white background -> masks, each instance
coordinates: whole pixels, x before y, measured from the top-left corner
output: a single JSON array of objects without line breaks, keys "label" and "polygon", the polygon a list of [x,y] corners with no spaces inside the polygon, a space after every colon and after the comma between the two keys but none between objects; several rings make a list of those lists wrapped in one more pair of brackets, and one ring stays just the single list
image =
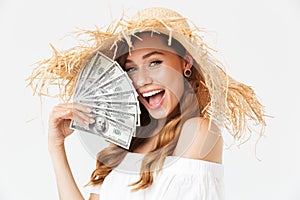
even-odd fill
[{"label": "white background", "polygon": [[[74,45],[74,41],[67,39],[61,40],[62,37],[79,27],[93,29],[95,25],[99,26],[106,25],[111,20],[119,17],[123,7],[133,13],[140,8],[151,6],[165,6],[176,10],[193,21],[199,26],[218,33],[216,46],[223,52],[230,66],[228,70],[233,77],[253,87],[266,108],[267,113],[275,117],[267,120],[266,136],[257,145],[257,155],[262,161],[257,160],[254,153],[255,139],[238,149],[233,148],[224,152],[226,197],[230,200],[293,200],[300,199],[299,189],[300,185],[300,164],[299,160],[300,146],[299,116],[300,108],[299,54],[300,18],[300,2],[296,0],[265,0],[243,1],[236,0],[218,1],[214,0],[208,1],[140,1],[127,0],[121,1],[105,1],[87,0],[83,1],[59,0],[46,1],[32,0],[0,0],[0,90],[1,94],[0,147],[0,200],[23,199],[29,200],[42,199],[49,200],[58,199],[53,171],[47,150],[47,120],[48,112],[58,100],[46,99],[41,107],[39,97],[32,96],[32,90],[26,87],[25,79],[30,75],[34,63],[51,55],[50,42],[60,49]],[[83,147],[75,134],[67,140],[67,147],[70,163],[79,186],[86,184],[94,167],[95,162]]]}]

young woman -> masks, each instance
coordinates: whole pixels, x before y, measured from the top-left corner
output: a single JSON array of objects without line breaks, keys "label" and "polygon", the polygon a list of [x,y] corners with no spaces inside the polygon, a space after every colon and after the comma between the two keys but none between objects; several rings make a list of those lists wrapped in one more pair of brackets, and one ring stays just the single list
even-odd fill
[{"label": "young woman", "polygon": [[[136,129],[136,136],[132,139],[129,151],[114,144],[113,143],[98,153],[96,168],[92,174],[89,186],[91,190],[90,199],[112,200],[117,199],[164,199],[224,199],[222,180],[223,176],[222,154],[223,148],[222,131],[224,127],[237,141],[241,140],[249,119],[264,127],[264,111],[251,88],[230,78],[222,68],[222,63],[215,59],[198,34],[192,29],[184,18],[174,11],[163,8],[150,8],[141,11],[129,21],[121,20],[116,26],[121,26],[121,30],[113,29],[107,33],[94,31],[96,44],[88,49],[82,47],[77,54],[70,50],[60,58],[58,54],[44,63],[52,74],[57,74],[58,78],[69,81],[68,90],[63,90],[61,94],[72,96],[75,81],[70,77],[75,76],[84,66],[82,61],[95,52],[99,51],[118,62],[131,79],[136,90],[139,95],[138,99],[141,105],[141,126]],[[49,151],[52,159],[57,181],[59,194],[61,199],[84,199],[75,182],[67,161],[64,145],[65,138],[73,133],[69,126],[72,119],[83,125],[94,124],[94,119],[88,114],[92,111],[88,106],[73,102],[65,102],[54,107],[49,117]],[[80,62],[73,64],[69,74],[57,72],[57,66],[67,67],[71,65],[64,64],[58,60],[74,59],[74,55]]]}]

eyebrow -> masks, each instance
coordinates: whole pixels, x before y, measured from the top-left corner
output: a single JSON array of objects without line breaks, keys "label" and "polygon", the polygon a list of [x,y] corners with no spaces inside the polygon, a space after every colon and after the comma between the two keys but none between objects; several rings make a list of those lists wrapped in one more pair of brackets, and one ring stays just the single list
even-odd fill
[{"label": "eyebrow", "polygon": [[[154,51],[150,52],[142,56],[142,59],[145,59],[151,57],[151,56],[156,54],[160,55],[164,55],[164,53],[159,51]],[[133,63],[133,61],[129,59],[126,59],[125,64],[128,63]]]}]

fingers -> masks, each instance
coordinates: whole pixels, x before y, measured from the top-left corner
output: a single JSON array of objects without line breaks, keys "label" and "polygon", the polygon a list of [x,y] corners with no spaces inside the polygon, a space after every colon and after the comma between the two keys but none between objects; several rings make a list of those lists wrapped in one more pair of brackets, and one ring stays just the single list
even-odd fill
[{"label": "fingers", "polygon": [[93,118],[92,118],[88,115],[87,114],[77,110],[73,110],[73,119],[79,123],[86,126],[95,122]]},{"label": "fingers", "polygon": [[74,103],[67,103],[63,104],[59,104],[53,108],[53,109],[50,115],[49,122],[50,123],[52,123],[52,125],[59,124],[61,120],[72,120],[72,119],[81,124],[86,126],[87,125],[91,123],[94,123],[94,119],[92,118],[88,115],[91,111],[91,109],[87,106],[82,104]]},{"label": "fingers", "polygon": [[58,106],[68,109],[75,109],[82,112],[86,113],[90,113],[91,111],[91,109],[87,106],[83,104],[75,103],[66,103],[64,104],[59,104]]}]

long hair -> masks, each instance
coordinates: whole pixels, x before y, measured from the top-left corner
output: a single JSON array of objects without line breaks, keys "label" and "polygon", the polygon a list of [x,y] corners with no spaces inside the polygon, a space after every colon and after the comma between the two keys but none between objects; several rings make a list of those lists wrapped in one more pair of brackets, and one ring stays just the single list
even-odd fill
[{"label": "long hair", "polygon": [[[144,189],[152,185],[153,181],[153,174],[156,170],[157,174],[162,169],[165,158],[173,153],[177,143],[183,123],[188,119],[194,117],[204,116],[204,109],[210,101],[209,93],[205,85],[205,83],[198,66],[195,63],[192,68],[192,75],[186,79],[184,84],[185,86],[184,92],[177,106],[170,116],[169,115],[164,126],[158,133],[158,138],[156,143],[154,149],[145,155],[142,161],[140,172],[140,179],[136,182],[131,184],[130,186],[136,186],[133,191]],[[102,184],[105,178],[124,158],[126,156],[127,150],[117,146],[117,145],[112,144],[100,152],[97,156],[96,168],[92,174],[89,184],[94,185]],[[137,137],[133,138],[128,152],[134,152],[139,147],[144,144],[147,139],[147,135],[157,127],[157,120],[152,118],[151,117],[145,108],[141,103],[141,126],[137,128]],[[173,39],[171,46],[181,58],[185,56],[186,50],[177,40]],[[122,44],[119,44],[119,54],[123,54],[117,60],[122,67],[126,56],[126,50],[128,53],[128,48],[125,44],[122,48]],[[168,36],[161,34],[156,34],[160,36],[167,45]]]}]

